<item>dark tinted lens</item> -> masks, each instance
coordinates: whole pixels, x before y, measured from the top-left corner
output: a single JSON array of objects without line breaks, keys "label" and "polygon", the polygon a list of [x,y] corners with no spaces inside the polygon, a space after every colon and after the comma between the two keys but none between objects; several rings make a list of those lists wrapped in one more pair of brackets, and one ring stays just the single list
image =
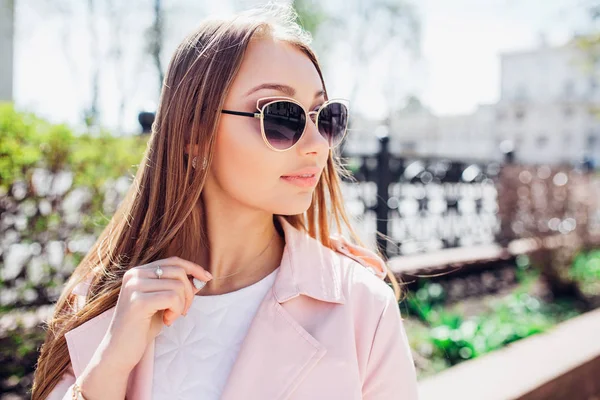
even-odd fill
[{"label": "dark tinted lens", "polygon": [[329,142],[330,146],[335,146],[339,144],[343,138],[346,130],[348,119],[348,108],[342,103],[333,102],[329,104],[320,110],[318,117],[318,128],[320,132]]},{"label": "dark tinted lens", "polygon": [[295,144],[300,138],[304,130],[306,122],[306,116],[304,110],[297,104],[287,101],[278,101],[267,105],[264,109],[264,120],[263,120],[265,135],[268,141],[275,149],[282,150],[289,148]]}]

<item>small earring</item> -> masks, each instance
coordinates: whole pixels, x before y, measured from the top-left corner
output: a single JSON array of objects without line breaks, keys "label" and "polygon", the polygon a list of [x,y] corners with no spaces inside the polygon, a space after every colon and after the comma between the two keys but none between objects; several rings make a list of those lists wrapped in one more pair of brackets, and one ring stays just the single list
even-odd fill
[{"label": "small earring", "polygon": [[[192,166],[195,170],[197,166],[197,157],[195,156],[192,161]],[[203,163],[202,168],[203,170],[206,169],[207,165],[207,159],[205,158],[203,158]]]}]

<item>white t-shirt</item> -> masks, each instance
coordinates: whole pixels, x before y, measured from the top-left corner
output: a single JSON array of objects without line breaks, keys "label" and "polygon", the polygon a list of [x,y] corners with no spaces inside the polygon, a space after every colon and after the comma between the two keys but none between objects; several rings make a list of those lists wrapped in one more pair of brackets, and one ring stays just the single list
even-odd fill
[{"label": "white t-shirt", "polygon": [[158,400],[219,399],[247,332],[261,302],[273,284],[279,267],[270,274],[254,284],[236,291],[220,295],[196,296],[186,316],[181,316],[169,327],[164,325],[156,338],[155,347],[153,382],[153,400]]}]

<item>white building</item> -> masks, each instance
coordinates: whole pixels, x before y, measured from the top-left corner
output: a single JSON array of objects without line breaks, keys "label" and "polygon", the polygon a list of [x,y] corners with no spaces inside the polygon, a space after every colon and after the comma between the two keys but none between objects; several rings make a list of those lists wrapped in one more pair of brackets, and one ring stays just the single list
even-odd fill
[{"label": "white building", "polygon": [[376,134],[380,131],[388,131],[390,136],[390,149],[394,154],[458,158],[474,160],[481,160],[500,159],[502,155],[499,149],[495,144],[491,129],[495,116],[495,107],[488,105],[480,105],[475,113],[467,115],[443,116],[437,116],[428,109],[419,105],[414,105],[392,115],[386,128],[375,123],[359,119],[354,121],[354,125],[350,131],[345,150],[350,154],[360,154],[377,152],[378,147]]},{"label": "white building", "polygon": [[532,51],[508,53],[501,56],[501,97],[496,106],[496,113],[494,129],[496,143],[506,139],[513,141],[515,145],[515,153],[517,161],[540,163],[579,163],[585,155],[598,162],[600,158],[600,124],[596,114],[600,106],[600,89],[597,82],[598,70],[589,66],[586,54],[572,43],[559,47],[543,47]]},{"label": "white building", "polygon": [[13,97],[13,54],[14,32],[14,0],[0,0],[0,101],[10,101]]},{"label": "white building", "polygon": [[[596,114],[600,111],[600,68],[587,68],[586,56],[574,43],[559,47],[543,47],[530,51],[501,54],[501,88],[500,99],[496,104],[482,105],[472,114],[451,116],[437,116],[415,103],[390,118],[389,129],[392,151],[397,153],[447,157],[461,159],[501,160],[500,143],[510,140],[514,145],[516,161],[527,163],[563,163],[578,164],[586,155],[600,165],[600,121]],[[371,152],[377,149],[373,125],[361,120],[357,132],[351,132],[346,149],[350,152]]]},{"label": "white building", "polygon": [[445,156],[459,159],[488,160],[494,157],[494,153],[498,153],[496,158],[501,156],[498,149],[494,147],[494,143],[489,133],[494,116],[494,108],[486,105],[480,105],[475,113],[469,115],[437,116],[425,110],[409,115],[396,115],[391,122],[391,130],[398,139],[400,152],[405,153],[430,156]]}]

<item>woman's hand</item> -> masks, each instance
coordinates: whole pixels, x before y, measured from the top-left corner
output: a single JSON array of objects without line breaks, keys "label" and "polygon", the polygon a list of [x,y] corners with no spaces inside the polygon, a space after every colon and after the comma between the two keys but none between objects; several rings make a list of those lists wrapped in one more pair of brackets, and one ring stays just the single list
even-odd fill
[{"label": "woman's hand", "polygon": [[[108,343],[105,352],[117,355],[120,364],[131,369],[139,362],[148,344],[159,334],[163,324],[170,326],[180,315],[186,315],[195,295],[199,291],[192,283],[189,276],[204,282],[209,282],[213,278],[208,272],[195,263],[176,257],[172,257],[131,268],[125,273],[117,303],[115,312],[105,339]],[[159,280],[155,273],[158,265],[164,272]]]}]

